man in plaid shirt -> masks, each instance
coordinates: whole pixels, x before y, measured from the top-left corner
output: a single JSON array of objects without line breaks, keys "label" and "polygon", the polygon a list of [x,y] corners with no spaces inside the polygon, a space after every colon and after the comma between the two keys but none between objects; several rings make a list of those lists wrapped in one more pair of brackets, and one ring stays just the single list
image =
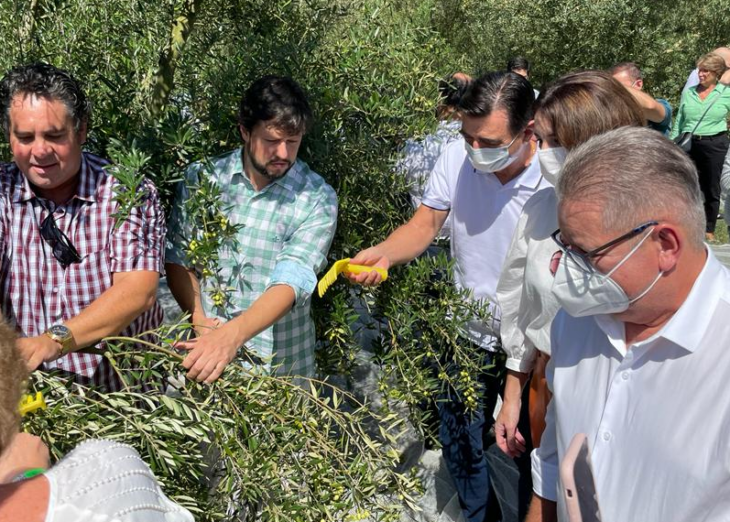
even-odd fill
[{"label": "man in plaid shirt", "polygon": [[79,84],[66,72],[45,63],[13,68],[0,82],[0,114],[15,162],[0,165],[0,284],[2,288],[2,313],[14,324],[21,335],[17,345],[29,368],[58,368],[79,382],[109,390],[119,389],[120,382],[108,360],[92,348],[100,348],[100,339],[114,335],[132,336],[159,326],[163,312],[156,301],[157,282],[163,269],[164,217],[154,185],[146,181],[142,185],[143,201],[118,228],[114,214],[118,209],[113,190],[118,183],[108,171],[107,161],[81,150],[86,137],[89,118],[89,106]]},{"label": "man in plaid shirt", "polygon": [[[187,185],[183,182],[171,217],[166,267],[170,289],[182,308],[190,313],[199,333],[197,338],[178,345],[190,351],[183,363],[189,378],[207,382],[215,381],[245,344],[252,354],[276,367],[278,372],[306,377],[314,374],[315,331],[310,315],[311,296],[316,284],[316,273],[326,265],[326,256],[335,232],[337,213],[337,198],[333,189],[297,157],[302,138],[313,116],[302,89],[290,78],[267,76],[253,82],[241,100],[239,118],[243,147],[213,159],[208,166],[198,163],[189,167]],[[201,285],[195,269],[189,267],[184,248],[193,237],[194,224],[183,208],[191,187],[198,183],[198,174],[206,176],[221,189],[221,203],[233,225],[240,225],[234,245],[226,245],[220,250],[219,272]],[[227,288],[227,303],[214,303],[207,291],[211,288]]]}]

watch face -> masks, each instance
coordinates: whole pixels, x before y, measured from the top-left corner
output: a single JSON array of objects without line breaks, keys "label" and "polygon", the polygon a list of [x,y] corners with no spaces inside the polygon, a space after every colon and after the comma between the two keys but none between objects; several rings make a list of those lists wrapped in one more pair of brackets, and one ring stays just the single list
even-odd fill
[{"label": "watch face", "polygon": [[66,326],[62,325],[58,324],[60,325],[54,325],[49,328],[48,331],[54,335],[64,338],[70,335],[70,331]]}]

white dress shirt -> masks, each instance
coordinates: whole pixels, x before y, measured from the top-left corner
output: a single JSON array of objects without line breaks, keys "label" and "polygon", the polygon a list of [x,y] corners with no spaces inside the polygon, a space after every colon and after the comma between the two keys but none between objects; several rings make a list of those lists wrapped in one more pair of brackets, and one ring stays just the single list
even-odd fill
[{"label": "white dress shirt", "polygon": [[[396,165],[396,171],[402,173],[408,181],[410,198],[414,209],[418,208],[422,201],[424,192],[436,163],[448,144],[460,138],[461,120],[447,120],[439,122],[435,132],[426,136],[421,140],[410,139],[406,142],[403,152],[403,156]],[[447,219],[438,235],[439,238],[450,238],[450,219]]]},{"label": "white dress shirt", "polygon": [[526,374],[532,370],[537,349],[550,355],[550,333],[551,325],[559,306],[551,291],[553,277],[549,269],[550,259],[559,248],[550,236],[558,228],[557,215],[557,197],[553,187],[538,191],[525,205],[507,255],[497,289],[497,298],[501,313],[501,329],[502,347],[508,357],[506,368]]},{"label": "white dress shirt", "polygon": [[461,121],[457,120],[439,121],[436,131],[420,140],[410,139],[406,141],[403,151],[403,155],[396,165],[396,170],[403,173],[409,182],[409,192],[414,209],[418,207],[421,203],[425,189],[436,162],[448,144],[460,138]]},{"label": "white dress shirt", "polygon": [[[624,324],[609,315],[572,318],[561,309],[553,323],[552,357],[547,370],[548,383],[554,393],[546,418],[547,426],[540,446],[532,455],[534,491],[542,497],[555,500],[557,495],[558,463],[575,433],[586,433],[589,442],[599,504],[605,522],[724,522],[730,521],[730,345],[730,270],[722,266],[708,249],[708,260],[684,303],[663,328],[649,339],[627,346],[624,341]],[[558,514],[567,521],[561,494]]]},{"label": "white dress shirt", "polygon": [[490,305],[493,317],[489,324],[475,320],[469,322],[468,335],[472,342],[489,349],[493,348],[494,342],[499,333],[499,311],[496,306],[496,289],[506,255],[520,215],[527,200],[539,190],[551,186],[542,177],[536,154],[528,167],[517,177],[503,185],[493,173],[476,171],[468,158],[463,137],[449,144],[436,163],[424,196],[423,204],[437,210],[448,210],[451,223],[451,253],[455,263],[454,276],[457,286],[471,291],[474,299]]}]

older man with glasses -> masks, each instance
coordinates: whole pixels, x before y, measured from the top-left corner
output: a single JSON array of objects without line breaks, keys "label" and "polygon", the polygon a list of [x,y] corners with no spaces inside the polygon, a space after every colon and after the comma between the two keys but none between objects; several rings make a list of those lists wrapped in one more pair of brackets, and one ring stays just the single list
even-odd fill
[{"label": "older man with glasses", "polygon": [[552,290],[563,309],[557,314],[552,326],[552,357],[546,374],[553,393],[541,446],[532,454],[534,497],[527,522],[568,520],[565,499],[558,480],[558,467],[572,438],[581,432],[587,436],[597,495],[603,521],[725,521],[730,510],[730,395],[724,393],[730,368],[730,329],[726,326],[730,311],[730,275],[703,242],[704,213],[694,165],[678,147],[653,131],[643,128],[621,128],[593,138],[572,152],[564,166],[558,185],[560,230],[553,234],[557,252],[552,262],[555,278]]},{"label": "older man with glasses", "polygon": [[2,314],[13,322],[20,335],[18,347],[29,368],[59,369],[81,383],[109,390],[118,390],[121,384],[110,364],[95,348],[101,348],[100,339],[113,335],[135,336],[160,325],[163,311],[156,302],[157,282],[163,269],[164,217],[154,185],[145,180],[139,188],[141,203],[118,225],[114,188],[119,184],[108,169],[108,161],[81,150],[88,131],[89,105],[79,83],[66,72],[46,64],[15,67],[0,81],[0,114],[14,162],[0,165],[0,277]]}]

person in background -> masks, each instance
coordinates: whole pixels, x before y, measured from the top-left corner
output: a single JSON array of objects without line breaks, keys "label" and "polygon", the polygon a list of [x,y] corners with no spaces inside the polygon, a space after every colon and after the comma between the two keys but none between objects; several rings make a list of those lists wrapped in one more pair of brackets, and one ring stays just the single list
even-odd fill
[{"label": "person in background", "polygon": [[[522,76],[529,81],[530,79],[531,64],[527,59],[521,56],[517,56],[510,59],[507,64],[507,71],[516,73]],[[535,98],[537,99],[540,93],[538,90],[534,89]]]},{"label": "person in background", "polygon": [[0,82],[0,113],[14,162],[0,165],[0,284],[2,288],[2,312],[21,334],[18,344],[19,351],[31,371],[41,367],[66,373],[77,382],[109,391],[120,390],[122,385],[110,361],[102,354],[88,352],[87,348],[103,348],[102,338],[114,335],[132,337],[159,327],[164,314],[156,299],[159,278],[163,271],[164,238],[166,230],[163,211],[155,186],[145,178],[137,189],[138,202],[124,219],[118,220],[116,214],[121,208],[115,196],[121,186],[107,160],[82,150],[89,128],[90,106],[80,84],[67,72],[48,64],[38,63],[12,68]]},{"label": "person in background", "polygon": [[[511,457],[516,457],[520,476],[516,483],[527,485],[528,493],[519,497],[529,500],[530,480],[529,439],[534,447],[539,447],[550,393],[545,384],[545,370],[550,354],[550,329],[559,305],[550,291],[554,279],[548,268],[556,247],[550,235],[557,227],[557,199],[554,189],[540,191],[525,204],[512,241],[497,288],[497,297],[502,313],[502,345],[507,357],[507,372],[502,406],[495,423],[495,433],[498,447]],[[550,183],[557,184],[564,161],[569,152],[595,135],[624,126],[640,126],[644,124],[643,114],[634,97],[607,73],[600,71],[581,71],[564,76],[548,86],[536,103],[535,135],[538,145],[537,153],[543,175]],[[523,389],[531,374],[528,403],[530,438],[519,430],[528,428],[521,421]],[[525,516],[527,505],[516,506],[520,520]]]},{"label": "person in background", "polygon": [[[267,370],[269,361],[279,374],[313,377],[315,370],[314,354],[315,333],[310,311],[312,294],[317,282],[316,274],[325,266],[327,254],[335,232],[337,217],[337,197],[331,186],[297,157],[302,140],[312,121],[312,114],[304,90],[289,77],[264,76],[251,84],[242,97],[239,113],[239,130],[244,146],[205,162],[195,163],[188,168],[186,183],[181,183],[171,217],[166,266],[170,290],[183,310],[190,313],[192,321],[197,327],[198,337],[176,345],[190,351],[183,362],[189,378],[210,383],[217,379],[229,363],[239,356],[243,362],[262,361]],[[230,209],[228,219],[234,225],[240,225],[234,244],[225,246],[219,253],[221,270],[201,285],[200,276],[186,257],[185,246],[192,236],[195,224],[183,207],[192,186],[197,184],[199,174],[205,175],[220,188],[223,208]],[[209,294],[210,288],[228,288],[228,303],[215,303]]]},{"label": "person in background", "polygon": [[[483,375],[484,403],[474,414],[455,396],[439,402],[440,429],[439,434],[445,460],[457,490],[465,518],[470,522],[484,522],[489,500],[489,475],[483,441],[492,424],[494,407],[500,388],[504,360],[499,351],[499,311],[496,305],[495,291],[506,253],[523,205],[538,191],[550,186],[543,178],[536,160],[532,126],[534,94],[529,82],[521,76],[510,72],[494,72],[485,74],[471,83],[459,103],[462,122],[462,138],[449,144],[436,163],[421,204],[412,218],[381,243],[358,253],[351,262],[385,268],[406,263],[424,252],[436,236],[447,218],[451,217],[451,254],[455,261],[454,278],[458,287],[472,291],[473,299],[490,307],[493,319],[488,325],[476,319],[469,322],[463,342],[487,350],[495,367]],[[374,272],[348,276],[352,282],[365,285],[380,284],[380,275]]]},{"label": "person in background", "polygon": [[696,165],[700,187],[703,193],[706,222],[706,240],[715,241],[715,229],[720,203],[720,180],[722,165],[730,143],[727,135],[728,125],[727,120],[730,113],[730,88],[719,81],[727,69],[724,59],[717,53],[709,53],[700,57],[697,63],[701,84],[691,88],[683,94],[674,127],[671,134],[672,139],[685,132],[693,132],[691,149],[689,155]]},{"label": "person in background", "polygon": [[[718,54],[723,57],[727,68],[728,68],[721,79],[721,83],[730,84],[730,48],[726,47],[719,47],[711,52]],[[692,87],[699,85],[700,81],[698,68],[694,68],[688,77],[684,87],[683,86],[682,95],[683,95]]]},{"label": "person in background", "polygon": [[552,290],[561,308],[553,322],[547,379],[553,393],[541,446],[532,453],[534,498],[527,522],[566,520],[564,492],[559,489],[558,466],[575,434],[583,433],[587,438],[602,520],[654,522],[725,522],[730,512],[730,394],[717,392],[725,389],[730,371],[730,330],[726,327],[730,309],[730,270],[722,265],[705,243],[702,199],[693,162],[675,145],[650,129],[624,127],[595,137],[572,151],[562,170],[557,187],[559,229],[554,232],[556,254],[551,263],[555,274]]},{"label": "person in background", "polygon": [[[462,72],[457,72],[439,81],[439,90],[440,100],[436,110],[436,116],[438,123],[436,131],[420,140],[411,139],[406,142],[403,153],[403,158],[396,164],[396,170],[403,173],[409,181],[410,186],[409,191],[414,209],[418,208],[421,203],[424,191],[437,160],[447,145],[460,137],[461,122],[457,110],[459,102],[472,78]],[[440,232],[439,237],[449,237],[448,220]]]},{"label": "person in background", "polygon": [[721,177],[721,192],[725,195],[724,212],[724,219],[728,229],[728,234],[730,237],[730,201],[727,200],[730,199],[730,148],[725,157]]},{"label": "person in background", "polygon": [[654,98],[643,91],[644,83],[641,71],[635,63],[631,62],[623,62],[615,65],[609,69],[609,73],[618,81],[627,88],[629,93],[634,97],[641,108],[645,118],[649,127],[654,129],[666,136],[670,135],[672,120],[672,110],[671,106],[667,100],[660,98]]},{"label": "person in background", "polygon": [[89,440],[81,443],[57,464],[48,470],[49,451],[40,438],[19,431],[18,407],[27,373],[16,345],[14,331],[0,318],[0,468],[0,520],[31,522],[100,522],[108,521],[129,522],[194,522],[191,513],[166,497],[150,469],[134,449],[121,443],[103,440]]}]

